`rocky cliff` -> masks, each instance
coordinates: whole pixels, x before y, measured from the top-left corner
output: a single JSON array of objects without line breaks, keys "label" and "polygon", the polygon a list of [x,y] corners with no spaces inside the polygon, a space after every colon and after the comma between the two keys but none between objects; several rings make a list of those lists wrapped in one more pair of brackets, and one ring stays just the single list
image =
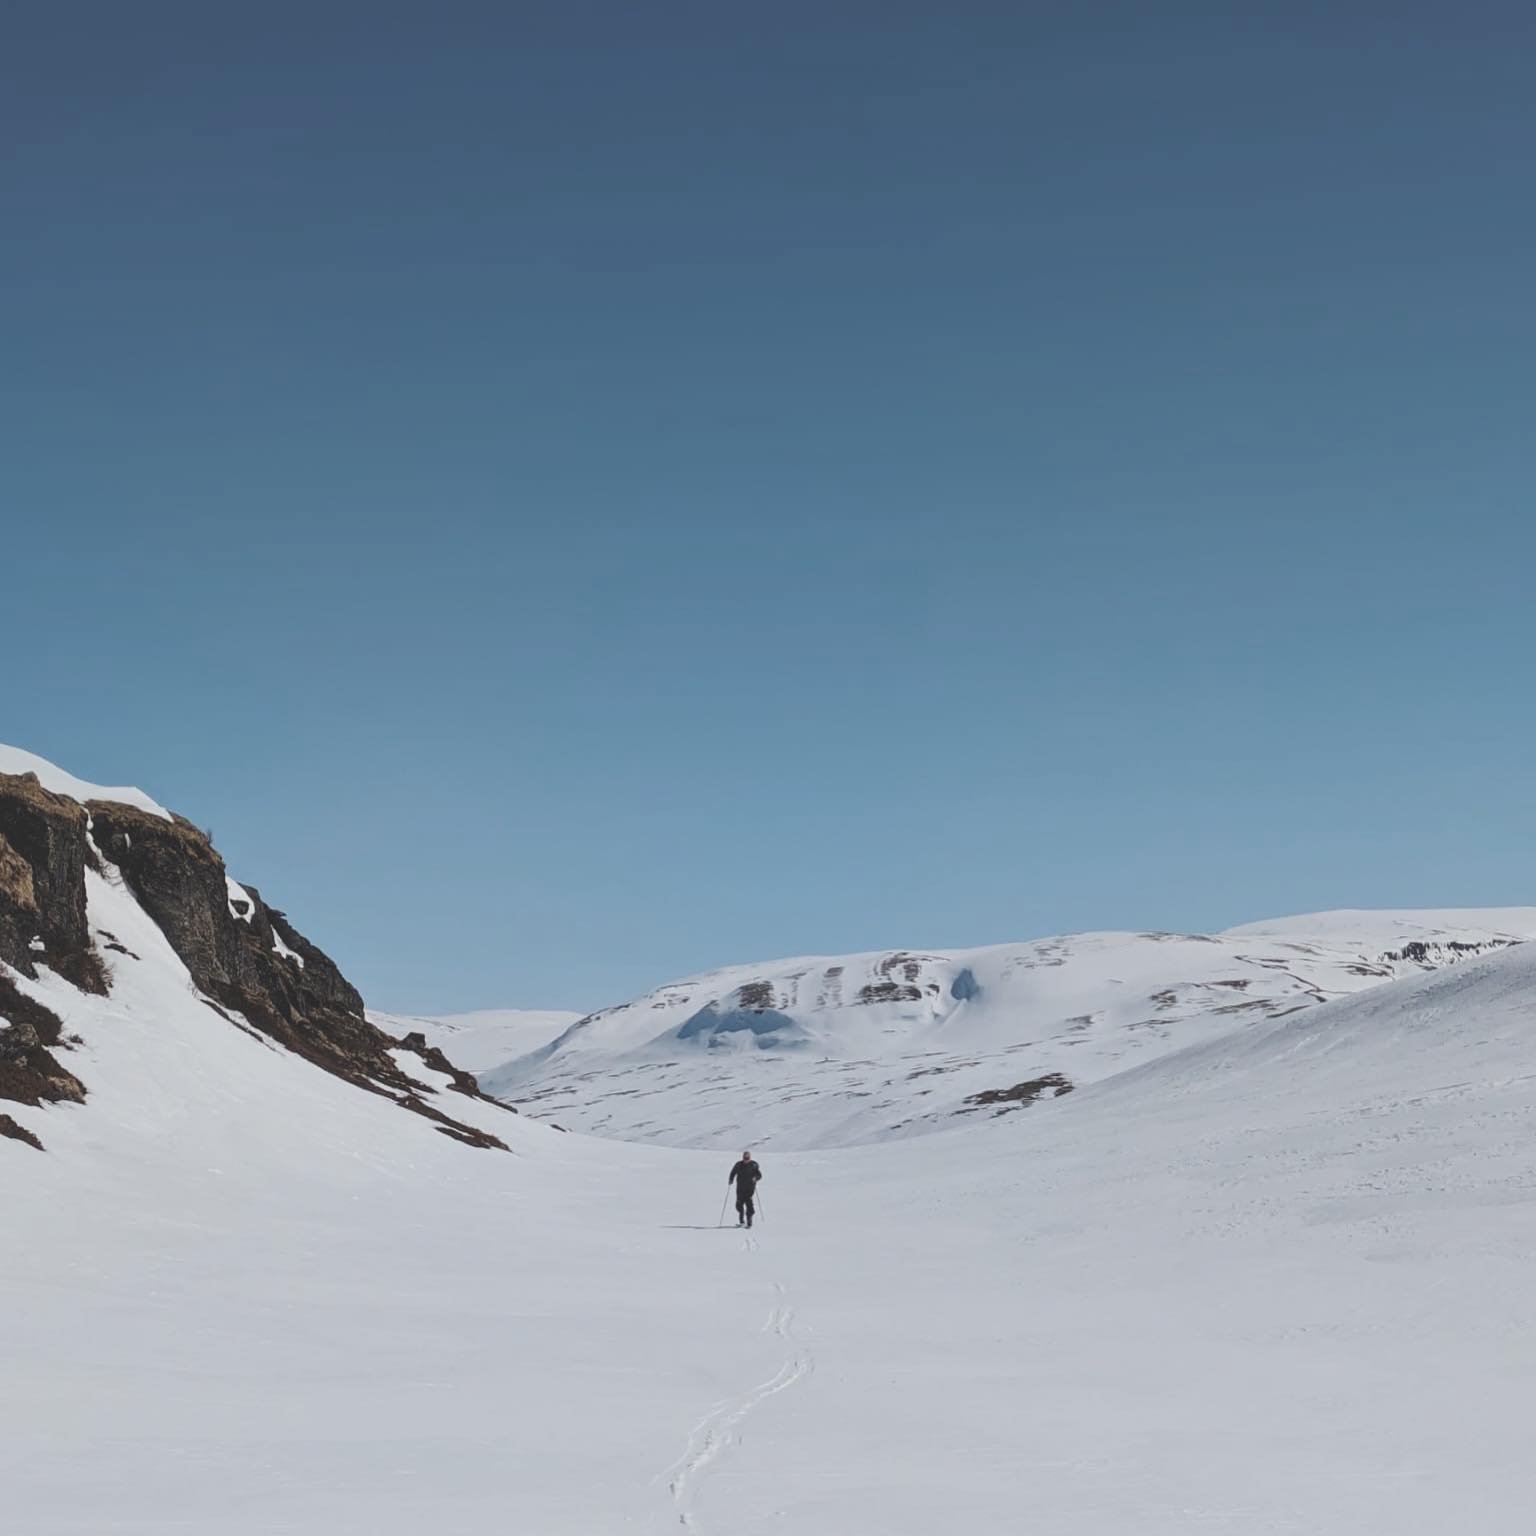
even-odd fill
[{"label": "rocky cliff", "polygon": [[[436,1122],[441,1133],[476,1147],[502,1147],[499,1137],[456,1118],[440,1093],[399,1062],[400,1055],[416,1056],[425,1072],[447,1078],[446,1093],[481,1098],[473,1076],[458,1071],[420,1036],[392,1037],[365,1019],[362,999],[332,960],[249,887],[234,883],[207,835],[186,820],[117,801],[75,798],[46,789],[36,774],[0,774],[0,1100],[29,1104],[85,1100],[90,1088],[60,1062],[70,1045],[59,1019],[5,970],[36,979],[44,967],[84,992],[109,993],[114,965],[138,959],[115,933],[90,928],[86,870],[123,883],[165,936],[208,1006],[234,1027],[256,1032],[364,1091],[382,1095]],[[8,1116],[0,1116],[0,1132],[37,1143]]]},{"label": "rocky cliff", "polygon": [[99,866],[87,831],[88,814],[80,803],[44,789],[35,775],[0,775],[0,959],[30,976],[39,960],[82,989],[99,993],[106,991],[105,973],[88,927],[84,871],[88,864]]}]

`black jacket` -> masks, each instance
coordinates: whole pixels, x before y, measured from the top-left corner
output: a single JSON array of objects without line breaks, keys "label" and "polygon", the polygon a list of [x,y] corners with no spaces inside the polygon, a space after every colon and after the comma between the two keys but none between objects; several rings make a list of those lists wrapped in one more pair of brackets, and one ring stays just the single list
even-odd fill
[{"label": "black jacket", "polygon": [[752,1159],[742,1159],[735,1164],[728,1175],[728,1184],[737,1183],[738,1193],[745,1196],[750,1196],[763,1176],[760,1166]]}]

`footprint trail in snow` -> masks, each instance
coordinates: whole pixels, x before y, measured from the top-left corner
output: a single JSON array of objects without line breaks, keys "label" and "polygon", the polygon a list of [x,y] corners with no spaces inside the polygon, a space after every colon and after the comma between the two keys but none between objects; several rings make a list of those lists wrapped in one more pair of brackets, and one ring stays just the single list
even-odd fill
[{"label": "footprint trail in snow", "polygon": [[[794,1308],[788,1303],[788,1289],[782,1282],[774,1282],[775,1301],[760,1331],[776,1335],[795,1350],[773,1376],[740,1396],[721,1403],[694,1428],[687,1449],[669,1482],[679,1527],[696,1534],[703,1529],[694,1511],[701,1479],[723,1455],[739,1443],[741,1426],[763,1401],[790,1388],[815,1370],[814,1356],[801,1345],[794,1332]],[[742,1251],[755,1253],[760,1250],[756,1238],[745,1233]]]}]

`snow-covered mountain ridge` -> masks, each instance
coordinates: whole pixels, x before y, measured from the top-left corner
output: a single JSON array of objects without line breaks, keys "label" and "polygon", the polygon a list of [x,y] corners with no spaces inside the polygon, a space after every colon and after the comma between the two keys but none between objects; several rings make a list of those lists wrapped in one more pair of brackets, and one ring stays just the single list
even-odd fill
[{"label": "snow-covered mountain ridge", "polygon": [[1175,1050],[1390,981],[1475,957],[1536,936],[1536,908],[1451,911],[1331,912],[1244,925],[1219,934],[1091,933],[957,951],[886,951],[729,967],[663,986],[635,1001],[585,1017],[545,1045],[480,1075],[485,1090],[569,1128],[681,1146],[725,1146],[742,1139],[783,1147],[839,1145],[905,1136],[955,1123],[956,1116],[1005,1113]]},{"label": "snow-covered mountain ridge", "polygon": [[503,1145],[493,1126],[510,1120],[503,1107],[464,1112],[482,1101],[476,1083],[422,1037],[396,1039],[366,1020],[361,998],[334,963],[252,887],[234,882],[205,833],[135,790],[94,787],[17,748],[0,748],[0,1103],[0,1134],[41,1149],[48,1145],[47,1129],[63,1114],[90,1115],[93,1081],[84,1063],[105,1034],[122,1035],[127,998],[137,1027],[175,1036],[179,1027],[226,1030],[283,1050],[302,1063],[426,1117],[446,1136],[481,1148]]},{"label": "snow-covered mountain ridge", "polygon": [[367,1009],[367,1019],[393,1037],[419,1032],[432,1045],[446,1052],[456,1064],[473,1073],[486,1071],[547,1044],[552,1038],[586,1016],[578,1012],[566,1010],[497,1009],[445,1015],[406,1015]]}]

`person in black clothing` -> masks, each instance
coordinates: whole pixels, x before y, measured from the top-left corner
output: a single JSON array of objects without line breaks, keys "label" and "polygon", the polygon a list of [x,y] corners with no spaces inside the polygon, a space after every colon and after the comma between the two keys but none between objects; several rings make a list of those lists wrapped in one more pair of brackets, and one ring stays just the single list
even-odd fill
[{"label": "person in black clothing", "polygon": [[760,1167],[747,1149],[728,1174],[728,1185],[734,1184],[736,1189],[736,1204],[738,1224],[750,1228],[755,1214],[754,1195],[756,1187],[763,1175]]}]

